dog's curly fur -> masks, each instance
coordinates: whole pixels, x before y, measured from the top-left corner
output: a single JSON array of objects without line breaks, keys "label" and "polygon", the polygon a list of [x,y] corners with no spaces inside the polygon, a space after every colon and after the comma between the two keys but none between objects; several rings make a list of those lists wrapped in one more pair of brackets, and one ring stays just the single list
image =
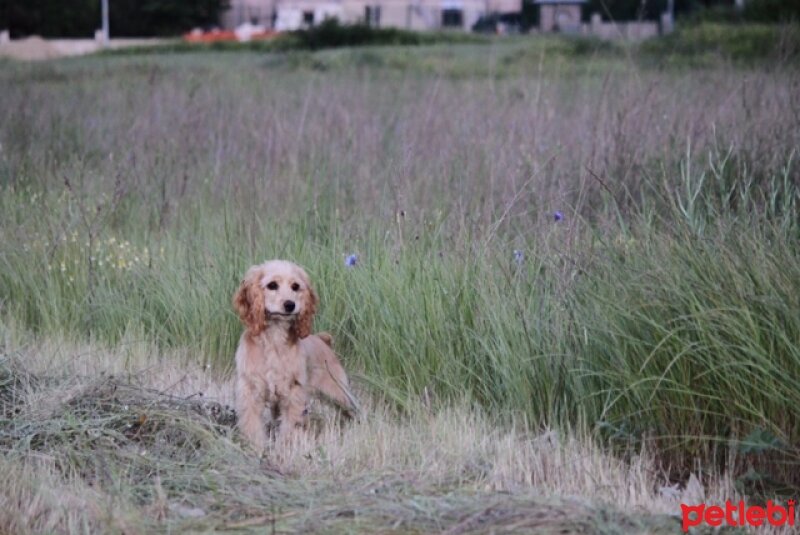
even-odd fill
[{"label": "dog's curly fur", "polygon": [[305,426],[309,396],[316,395],[334,403],[346,411],[353,413],[358,411],[358,406],[349,388],[348,379],[340,362],[331,348],[331,337],[326,333],[310,335],[318,302],[318,298],[305,271],[296,264],[281,260],[274,260],[249,268],[233,299],[233,305],[246,328],[240,339],[236,354],[236,404],[238,424],[241,433],[258,450],[263,450],[268,440],[263,414],[266,406],[269,417],[278,424],[279,437],[285,438],[296,428]]}]

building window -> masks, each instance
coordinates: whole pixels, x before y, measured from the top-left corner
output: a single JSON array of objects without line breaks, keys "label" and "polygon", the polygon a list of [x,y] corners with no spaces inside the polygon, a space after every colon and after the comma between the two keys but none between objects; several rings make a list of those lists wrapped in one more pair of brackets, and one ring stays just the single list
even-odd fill
[{"label": "building window", "polygon": [[308,27],[313,26],[314,22],[314,11],[303,11],[303,24]]},{"label": "building window", "polygon": [[377,5],[366,5],[365,8],[365,25],[372,27],[380,27],[381,10],[381,6]]},{"label": "building window", "polygon": [[442,10],[442,27],[456,27],[460,28],[463,27],[463,10],[456,8],[446,8]]}]

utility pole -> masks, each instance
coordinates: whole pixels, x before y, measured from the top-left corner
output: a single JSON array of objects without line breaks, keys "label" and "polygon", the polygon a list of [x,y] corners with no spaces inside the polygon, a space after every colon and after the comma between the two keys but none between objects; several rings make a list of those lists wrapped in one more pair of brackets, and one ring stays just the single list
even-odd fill
[{"label": "utility pole", "polygon": [[674,20],[675,15],[674,10],[674,0],[667,0],[667,8],[665,12],[661,14],[661,31],[662,35],[671,33],[674,29]]},{"label": "utility pole", "polygon": [[101,0],[102,22],[102,40],[103,46],[108,46],[110,37],[109,26],[109,9],[108,0]]}]

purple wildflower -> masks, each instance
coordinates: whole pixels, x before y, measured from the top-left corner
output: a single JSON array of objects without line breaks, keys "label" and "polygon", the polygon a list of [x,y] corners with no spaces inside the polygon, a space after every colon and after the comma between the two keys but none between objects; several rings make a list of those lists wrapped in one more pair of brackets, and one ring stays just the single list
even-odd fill
[{"label": "purple wildflower", "polygon": [[555,211],[553,214],[553,218],[555,222],[561,221],[563,218],[563,213],[560,211]]},{"label": "purple wildflower", "polygon": [[345,262],[345,266],[348,267],[353,267],[357,265],[358,259],[358,255],[356,254],[350,254],[346,256]]},{"label": "purple wildflower", "polygon": [[522,250],[516,250],[516,248],[513,252],[514,257],[514,261],[517,265],[521,265],[524,261],[525,258],[524,253]]}]

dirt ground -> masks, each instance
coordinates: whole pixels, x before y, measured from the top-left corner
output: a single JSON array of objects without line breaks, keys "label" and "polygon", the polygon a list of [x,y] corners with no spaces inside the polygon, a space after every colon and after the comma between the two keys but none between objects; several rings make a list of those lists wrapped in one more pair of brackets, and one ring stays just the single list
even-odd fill
[{"label": "dirt ground", "polygon": [[[103,47],[98,41],[91,39],[44,39],[38,36],[32,36],[27,38],[16,40],[0,44],[0,57],[6,57],[23,61],[37,61],[53,59],[69,56],[75,56],[95,53]],[[109,44],[110,48],[119,48],[154,45],[163,43],[164,39],[112,39]]]}]

